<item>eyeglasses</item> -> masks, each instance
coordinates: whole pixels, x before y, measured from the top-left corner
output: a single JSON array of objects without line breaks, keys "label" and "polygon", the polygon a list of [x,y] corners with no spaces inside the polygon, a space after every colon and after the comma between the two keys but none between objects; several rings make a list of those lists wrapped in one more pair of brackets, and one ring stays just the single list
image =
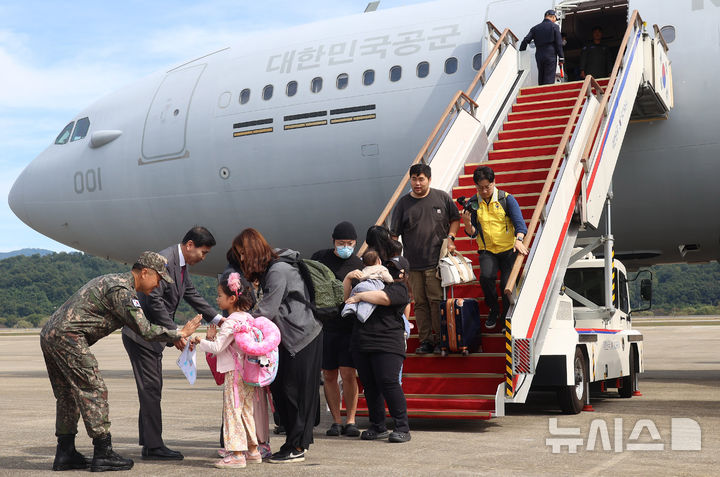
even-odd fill
[{"label": "eyeglasses", "polygon": [[487,192],[491,190],[492,190],[494,184],[490,183],[492,184],[490,184],[486,186],[481,186],[476,184],[476,188],[481,191],[485,191]]}]

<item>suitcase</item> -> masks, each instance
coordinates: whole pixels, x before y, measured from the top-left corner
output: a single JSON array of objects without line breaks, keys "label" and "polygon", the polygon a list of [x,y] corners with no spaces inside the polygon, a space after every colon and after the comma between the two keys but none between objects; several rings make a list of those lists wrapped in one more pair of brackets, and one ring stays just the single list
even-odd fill
[{"label": "suitcase", "polygon": [[451,298],[440,303],[441,311],[441,354],[446,357],[448,353],[461,353],[466,356],[471,352],[478,352],[480,343],[480,332],[481,326],[478,302],[473,299],[457,299]]}]

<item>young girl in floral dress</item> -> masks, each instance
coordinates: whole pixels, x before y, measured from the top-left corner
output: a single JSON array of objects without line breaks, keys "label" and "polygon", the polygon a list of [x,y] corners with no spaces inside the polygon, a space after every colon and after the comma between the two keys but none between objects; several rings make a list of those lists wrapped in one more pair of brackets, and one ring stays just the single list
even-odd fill
[{"label": "young girl in floral dress", "polygon": [[237,362],[242,366],[245,355],[235,342],[234,331],[235,327],[253,319],[247,312],[252,306],[253,302],[249,285],[243,282],[238,273],[227,273],[222,276],[219,283],[217,301],[219,308],[230,313],[218,330],[209,326],[206,339],[196,339],[197,350],[217,355],[217,371],[225,373],[223,397],[223,426],[225,450],[220,454],[224,457],[214,464],[217,468],[245,468],[247,463],[262,463],[262,458],[258,448],[253,410],[253,400],[257,388],[249,385],[243,381],[240,370],[236,370]]}]

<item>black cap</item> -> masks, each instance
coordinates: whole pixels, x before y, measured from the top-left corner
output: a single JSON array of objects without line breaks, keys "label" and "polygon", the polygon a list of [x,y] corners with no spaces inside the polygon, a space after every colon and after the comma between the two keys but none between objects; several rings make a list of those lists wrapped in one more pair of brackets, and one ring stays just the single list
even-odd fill
[{"label": "black cap", "polygon": [[344,221],[335,226],[332,236],[333,240],[357,240],[357,234],[355,229],[352,223]]},{"label": "black cap", "polygon": [[545,17],[550,16],[555,16],[557,17],[555,10],[549,9],[551,10],[547,10],[544,15]]},{"label": "black cap", "polygon": [[406,258],[402,256],[398,256],[390,259],[387,264],[389,272],[394,279],[400,278],[400,274],[403,274],[404,278],[408,276],[410,265]]}]

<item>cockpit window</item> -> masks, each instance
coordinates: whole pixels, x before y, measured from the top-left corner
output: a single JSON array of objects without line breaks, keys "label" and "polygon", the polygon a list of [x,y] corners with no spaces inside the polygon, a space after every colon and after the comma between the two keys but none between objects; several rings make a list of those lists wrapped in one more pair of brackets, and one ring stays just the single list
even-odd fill
[{"label": "cockpit window", "polygon": [[74,124],[74,120],[73,122],[68,123],[57,137],[55,141],[55,144],[61,145],[65,144],[69,141]]},{"label": "cockpit window", "polygon": [[77,121],[74,131],[72,135],[71,141],[76,141],[84,138],[87,134],[90,124],[89,120],[86,116],[86,118],[82,118]]}]

